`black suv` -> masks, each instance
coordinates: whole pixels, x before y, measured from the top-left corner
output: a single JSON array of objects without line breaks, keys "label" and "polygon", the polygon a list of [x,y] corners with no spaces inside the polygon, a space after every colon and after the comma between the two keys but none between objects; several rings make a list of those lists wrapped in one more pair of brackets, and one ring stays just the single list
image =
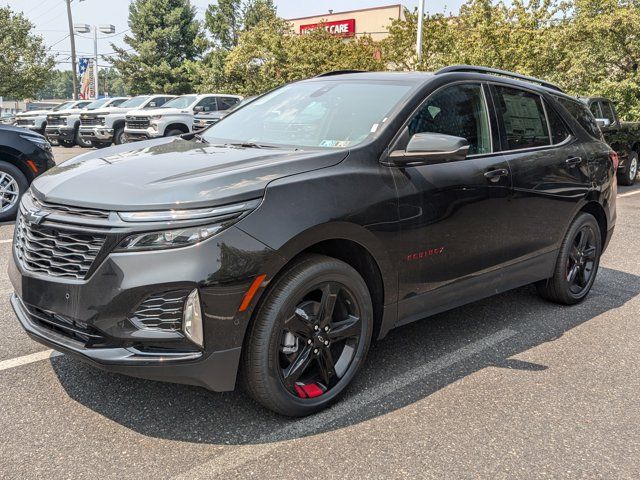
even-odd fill
[{"label": "black suv", "polygon": [[23,200],[16,228],[10,274],[15,290],[11,303],[24,329],[38,341],[107,370],[147,378],[198,385],[217,391],[233,390],[239,369],[244,387],[263,405],[285,415],[300,416],[315,412],[335,400],[351,382],[364,361],[372,338],[382,338],[393,328],[451,308],[534,282],[545,299],[571,305],[585,299],[596,277],[600,256],[612,235],[615,219],[617,157],[602,139],[594,118],[584,104],[540,80],[480,67],[457,66],[430,73],[332,73],[281,87],[251,102],[202,133],[113,147],[69,160],[38,179]]},{"label": "black suv", "polygon": [[11,220],[15,219],[19,208],[19,202],[22,196],[27,190],[32,181],[39,175],[52,168],[55,164],[50,143],[42,135],[24,128],[4,125],[0,125],[0,222]]}]

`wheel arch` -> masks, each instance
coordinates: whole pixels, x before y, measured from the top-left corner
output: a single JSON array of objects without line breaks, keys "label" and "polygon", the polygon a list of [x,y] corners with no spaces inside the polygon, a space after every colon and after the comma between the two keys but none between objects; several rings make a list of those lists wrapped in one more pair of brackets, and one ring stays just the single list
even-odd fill
[{"label": "wheel arch", "polygon": [[174,130],[179,130],[183,132],[184,133],[189,133],[189,129],[185,124],[181,123],[171,123],[164,128],[165,135],[170,131],[176,129]]},{"label": "wheel arch", "polygon": [[27,166],[24,162],[20,160],[22,154],[18,151],[12,149],[8,147],[0,147],[0,161],[11,164],[18,168],[23,174],[28,182],[31,183],[35,176],[31,170]]},{"label": "wheel arch", "polygon": [[605,210],[600,203],[594,201],[590,201],[581,208],[579,212],[589,213],[595,218],[599,226],[601,234],[601,240],[603,247],[607,242],[608,226],[608,222]]}]

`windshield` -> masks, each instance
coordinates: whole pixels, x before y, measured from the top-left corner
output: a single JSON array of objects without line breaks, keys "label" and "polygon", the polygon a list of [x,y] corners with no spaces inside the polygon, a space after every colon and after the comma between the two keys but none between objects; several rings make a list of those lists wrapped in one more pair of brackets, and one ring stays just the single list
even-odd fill
[{"label": "windshield", "polygon": [[187,108],[196,100],[197,96],[195,95],[186,95],[171,100],[164,104],[162,108]]},{"label": "windshield", "polygon": [[148,99],[149,99],[149,96],[145,95],[140,95],[142,96],[137,96],[130,99],[124,102],[119,106],[122,108],[133,108],[137,107],[141,105]]},{"label": "windshield", "polygon": [[387,82],[361,81],[312,81],[290,84],[256,99],[204,132],[205,140],[212,142],[216,139],[231,143],[250,143],[316,147],[339,148],[349,147],[360,143],[376,132],[389,114],[412,87],[408,84]]},{"label": "windshield", "polygon": [[67,109],[75,102],[65,102],[51,109],[53,111],[58,111]]},{"label": "windshield", "polygon": [[110,98],[104,98],[95,101],[91,103],[87,106],[87,110],[93,110],[97,109],[101,107],[111,100]]}]

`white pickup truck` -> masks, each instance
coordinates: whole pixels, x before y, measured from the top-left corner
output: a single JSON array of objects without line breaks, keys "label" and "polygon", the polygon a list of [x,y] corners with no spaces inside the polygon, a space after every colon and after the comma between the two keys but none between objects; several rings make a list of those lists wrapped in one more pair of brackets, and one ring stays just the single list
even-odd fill
[{"label": "white pickup truck", "polygon": [[69,108],[59,111],[50,113],[47,117],[47,125],[45,130],[47,138],[51,141],[55,141],[60,145],[66,147],[72,147],[77,144],[82,147],[90,147],[91,144],[82,139],[79,134],[80,120],[80,115],[85,111],[90,111],[111,105],[117,105],[125,101],[128,97],[114,97],[112,98],[105,98],[92,101],[82,101],[77,103]]},{"label": "white pickup truck", "polygon": [[68,101],[47,110],[44,109],[28,111],[16,114],[16,125],[20,127],[29,129],[40,134],[44,135],[47,122],[47,115],[53,112],[65,109],[66,108],[70,108],[74,102],[72,101]]},{"label": "white pickup truck", "polygon": [[176,97],[172,95],[160,94],[162,95],[142,95],[131,98],[117,106],[113,106],[92,111],[83,112],[80,117],[80,136],[85,142],[90,142],[92,146],[99,148],[103,148],[111,145],[112,143],[118,145],[124,143],[125,116],[132,110],[139,110],[148,111],[162,107],[166,103]]},{"label": "white pickup truck", "polygon": [[169,136],[174,136],[193,131],[194,116],[198,113],[218,111],[218,105],[222,106],[233,100],[240,101],[242,97],[232,95],[216,94],[191,94],[178,97],[168,102],[161,108],[153,111],[135,110],[128,113],[126,117],[125,134],[128,141],[134,141]]}]

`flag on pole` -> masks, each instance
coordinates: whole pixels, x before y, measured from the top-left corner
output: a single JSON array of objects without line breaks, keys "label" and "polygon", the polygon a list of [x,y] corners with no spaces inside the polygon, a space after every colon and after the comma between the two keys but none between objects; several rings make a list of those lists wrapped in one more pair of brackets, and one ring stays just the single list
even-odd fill
[{"label": "flag on pole", "polygon": [[79,63],[79,71],[81,76],[80,99],[86,99],[97,98],[94,86],[94,76],[93,59],[89,58],[80,58]]}]

